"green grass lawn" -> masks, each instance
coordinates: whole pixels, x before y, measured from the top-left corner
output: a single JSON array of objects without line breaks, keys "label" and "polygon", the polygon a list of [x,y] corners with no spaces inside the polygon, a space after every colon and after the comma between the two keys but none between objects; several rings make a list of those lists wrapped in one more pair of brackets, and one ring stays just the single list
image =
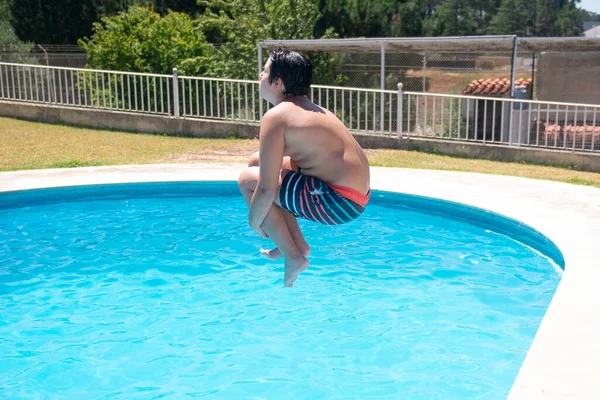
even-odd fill
[{"label": "green grass lawn", "polygon": [[[165,163],[214,162],[244,162],[258,147],[258,140],[230,139],[209,139],[187,138],[129,133],[36,123],[0,117],[0,171],[109,165]],[[371,166],[377,166],[473,172],[524,177],[600,187],[600,173],[586,172],[563,168],[516,163],[461,158],[413,151],[391,150],[367,150]]]}]

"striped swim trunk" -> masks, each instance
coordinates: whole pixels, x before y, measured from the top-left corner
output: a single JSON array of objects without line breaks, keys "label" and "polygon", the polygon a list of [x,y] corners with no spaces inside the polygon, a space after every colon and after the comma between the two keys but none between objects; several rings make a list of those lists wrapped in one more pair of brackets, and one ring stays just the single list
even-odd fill
[{"label": "striped swim trunk", "polygon": [[364,211],[370,197],[370,192],[366,195],[347,187],[328,184],[317,178],[305,175],[299,172],[292,171],[285,176],[281,185],[279,197],[282,208],[286,209],[296,217],[305,219],[327,225],[336,225],[351,222],[360,216]]}]

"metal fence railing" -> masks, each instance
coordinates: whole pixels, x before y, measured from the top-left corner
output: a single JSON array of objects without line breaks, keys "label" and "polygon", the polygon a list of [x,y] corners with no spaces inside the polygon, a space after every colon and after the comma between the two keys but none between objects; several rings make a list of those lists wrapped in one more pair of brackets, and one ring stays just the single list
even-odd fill
[{"label": "metal fence railing", "polygon": [[141,74],[113,71],[93,70],[6,63],[0,63],[0,98],[29,102],[89,108],[104,109],[163,114],[172,114],[172,107],[169,100],[171,87],[169,80],[173,78],[169,75]]},{"label": "metal fence railing", "polygon": [[532,100],[458,95],[426,94],[419,92],[401,92],[403,103],[400,107],[400,118],[403,122],[399,127],[398,135],[410,137],[412,136],[517,146],[526,146],[600,153],[600,105],[536,101]]},{"label": "metal fence railing", "polygon": [[175,71],[174,78],[174,87],[177,87],[178,102],[180,109],[178,114],[183,117],[214,118],[241,121],[258,122],[260,118],[258,104],[260,100],[257,81],[197,77],[177,76]]},{"label": "metal fence railing", "polygon": [[54,105],[165,115],[176,117],[192,117],[225,119],[256,122],[260,119],[258,107],[258,82],[254,81],[199,77],[178,76],[176,69],[172,75],[43,66],[11,63],[0,63],[0,99],[5,99]]},{"label": "metal fence railing", "polygon": [[[600,153],[600,105],[551,102],[490,96],[437,94],[402,90],[404,85],[398,84],[399,90],[385,90],[313,85],[309,94],[311,100],[336,114],[352,132],[403,138],[417,137],[513,146],[525,146]],[[264,112],[271,106],[260,97],[258,81],[179,76],[175,69],[173,75],[146,74],[114,71],[53,67],[8,63],[0,63],[0,99],[69,107],[98,109],[168,116],[175,118],[206,118],[258,124]]]},{"label": "metal fence railing", "polygon": [[352,88],[318,85],[312,85],[309,97],[315,103],[326,108],[335,114],[351,131],[372,134],[395,135],[397,131],[397,108],[399,96],[398,91],[372,89]]}]

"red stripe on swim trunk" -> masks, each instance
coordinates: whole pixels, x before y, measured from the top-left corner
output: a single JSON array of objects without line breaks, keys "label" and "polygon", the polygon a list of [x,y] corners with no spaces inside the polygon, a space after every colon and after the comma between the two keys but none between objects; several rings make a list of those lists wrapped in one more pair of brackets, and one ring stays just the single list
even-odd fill
[{"label": "red stripe on swim trunk", "polygon": [[371,194],[370,190],[366,195],[361,193],[354,189],[343,186],[334,185],[330,184],[328,185],[336,192],[343,197],[356,203],[364,207],[366,206],[370,198],[370,194]]}]

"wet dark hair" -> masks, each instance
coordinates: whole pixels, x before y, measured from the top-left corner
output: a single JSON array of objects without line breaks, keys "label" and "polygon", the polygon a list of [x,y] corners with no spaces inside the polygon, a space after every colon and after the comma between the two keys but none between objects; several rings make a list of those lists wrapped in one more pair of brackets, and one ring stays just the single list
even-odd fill
[{"label": "wet dark hair", "polygon": [[275,47],[270,54],[271,64],[269,74],[269,83],[272,84],[279,78],[281,78],[286,89],[283,94],[296,96],[309,94],[312,77],[312,64],[305,56],[295,51],[289,50],[282,47]]}]

